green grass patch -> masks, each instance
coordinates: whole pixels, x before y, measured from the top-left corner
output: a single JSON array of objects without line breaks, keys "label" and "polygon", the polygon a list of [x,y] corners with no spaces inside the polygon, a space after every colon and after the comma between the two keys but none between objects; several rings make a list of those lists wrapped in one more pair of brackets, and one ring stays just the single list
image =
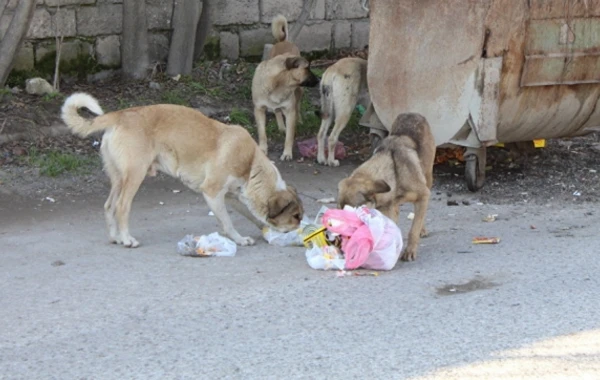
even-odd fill
[{"label": "green grass patch", "polygon": [[57,151],[51,151],[43,153],[39,152],[36,148],[31,148],[28,155],[23,158],[25,164],[39,168],[41,176],[56,177],[64,173],[83,174],[89,173],[89,170],[97,167],[101,164],[99,157],[94,157],[82,156],[70,153],[65,153]]},{"label": "green grass patch", "polygon": [[163,93],[161,98],[162,102],[169,104],[174,104],[178,105],[189,106],[189,101],[179,92],[181,91],[174,90],[170,90]]},{"label": "green grass patch", "polygon": [[52,101],[56,99],[60,100],[64,100],[65,98],[66,97],[62,94],[58,92],[52,92],[54,93],[49,93],[44,95],[42,98],[44,101],[48,102]]},{"label": "green grass patch", "polygon": [[249,129],[253,125],[252,118],[250,114],[247,110],[237,108],[233,108],[230,113],[230,120],[231,124],[241,125]]}]

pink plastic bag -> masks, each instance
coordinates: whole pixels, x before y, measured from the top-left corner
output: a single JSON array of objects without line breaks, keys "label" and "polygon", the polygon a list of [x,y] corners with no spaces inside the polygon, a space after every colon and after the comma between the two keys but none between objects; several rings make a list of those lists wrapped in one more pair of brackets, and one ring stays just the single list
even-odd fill
[{"label": "pink plastic bag", "polygon": [[401,232],[395,223],[375,209],[370,209],[364,206],[356,208],[347,206],[342,210],[329,210],[324,213],[322,221],[329,231],[339,234],[342,238],[342,248],[346,261],[345,267],[349,270],[360,268],[376,270],[391,270],[395,265],[400,255],[403,245]]},{"label": "pink plastic bag", "polygon": [[[297,146],[302,157],[309,158],[316,158],[318,146],[317,145],[317,139],[314,137],[309,139],[297,142]],[[346,158],[346,150],[343,144],[338,141],[336,145],[334,154],[336,159],[340,160]],[[325,150],[325,154],[327,155],[328,150],[326,145]]]}]

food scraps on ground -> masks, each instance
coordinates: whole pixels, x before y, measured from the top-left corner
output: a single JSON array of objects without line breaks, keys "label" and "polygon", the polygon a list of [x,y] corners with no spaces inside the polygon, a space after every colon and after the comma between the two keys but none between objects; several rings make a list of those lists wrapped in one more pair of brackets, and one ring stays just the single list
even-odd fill
[{"label": "food scraps on ground", "polygon": [[498,237],[475,237],[472,239],[472,243],[475,244],[497,244],[500,242],[500,238]]},{"label": "food scraps on ground", "polygon": [[487,222],[492,222],[496,221],[496,219],[498,215],[496,214],[490,214],[488,215],[482,219],[482,221]]}]

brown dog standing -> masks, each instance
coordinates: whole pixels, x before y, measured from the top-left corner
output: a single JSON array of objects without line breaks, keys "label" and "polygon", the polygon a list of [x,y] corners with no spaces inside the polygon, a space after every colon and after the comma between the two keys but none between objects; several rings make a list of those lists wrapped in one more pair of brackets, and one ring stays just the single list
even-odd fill
[{"label": "brown dog standing", "polygon": [[[242,237],[234,227],[226,208],[226,201],[258,226],[268,225],[279,231],[286,232],[298,228],[303,215],[303,205],[295,189],[285,183],[276,167],[262,152],[246,129],[239,126],[222,124],[193,109],[181,106],[165,104],[131,108],[104,114],[96,99],[86,93],[76,93],[67,98],[62,108],[62,119],[73,132],[81,136],[86,136],[94,132],[105,131],[102,139],[101,152],[105,170],[111,181],[111,191],[104,207],[111,242],[122,244],[127,247],[137,247],[140,243],[129,234],[129,217],[132,201],[146,175],[155,175],[158,170],[177,178],[194,191],[202,192],[207,203],[219,221],[225,233],[239,245],[255,244],[251,237]],[[95,115],[91,118],[85,118],[77,112],[85,107]]]},{"label": "brown dog standing", "polygon": [[[361,92],[366,92],[367,84],[367,61],[360,58],[349,57],[341,59],[327,69],[324,73],[320,84],[321,100],[321,125],[317,136],[318,144],[318,152],[317,159],[318,163],[331,166],[339,166],[339,161],[335,159],[335,147],[341,133],[346,126],[358,101]],[[327,133],[333,120],[335,120],[333,130],[327,140]],[[328,154],[325,158],[325,145],[327,141]]]},{"label": "brown dog standing", "polygon": [[389,136],[384,139],[371,158],[356,169],[349,177],[342,180],[338,186],[338,207],[343,208],[346,204],[355,207],[363,205],[377,209],[392,220],[398,223],[399,209],[400,205],[407,202],[414,203],[415,216],[408,237],[408,241],[401,258],[405,261],[415,260],[420,237],[426,236],[425,217],[430,196],[430,191],[433,181],[433,165],[435,157],[436,145],[427,120],[421,115],[414,113],[405,113],[399,115],[394,122]]},{"label": "brown dog standing", "polygon": [[[277,120],[280,130],[286,130],[284,150],[280,160],[291,160],[296,127],[299,113],[299,107],[301,92],[296,91],[302,86],[313,87],[318,84],[319,80],[310,69],[310,64],[305,58],[289,53],[285,53],[260,63],[256,69],[252,83],[252,95],[254,106],[254,112],[257,125],[259,145],[264,153],[268,153],[268,146],[266,132],[266,112],[268,108],[276,113]],[[285,118],[285,125],[284,127],[281,112]]]}]

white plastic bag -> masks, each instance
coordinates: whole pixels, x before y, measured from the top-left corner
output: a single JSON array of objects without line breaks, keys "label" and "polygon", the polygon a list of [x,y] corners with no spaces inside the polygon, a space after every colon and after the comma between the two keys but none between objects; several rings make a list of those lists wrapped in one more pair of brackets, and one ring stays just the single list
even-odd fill
[{"label": "white plastic bag", "polygon": [[184,256],[204,257],[213,256],[235,256],[237,249],[237,245],[233,241],[226,237],[222,236],[217,232],[207,235],[196,236],[190,235],[185,236],[182,240],[178,242],[178,253]]},{"label": "white plastic bag", "polygon": [[[346,259],[347,269],[355,269],[359,268],[375,270],[391,270],[396,264],[402,249],[403,244],[401,232],[396,223],[375,209],[370,209],[364,206],[356,208],[345,206],[343,210],[330,210],[326,212],[323,218],[329,231],[339,233],[342,237],[342,249]],[[370,245],[371,251],[367,250]]]},{"label": "white plastic bag", "polygon": [[303,246],[303,241],[302,232],[305,226],[309,224],[308,219],[303,219],[298,229],[284,233],[279,231],[274,230],[267,226],[263,227],[262,232],[264,239],[270,244],[281,246]]},{"label": "white plastic bag", "polygon": [[314,246],[311,248],[306,250],[306,256],[309,266],[314,269],[321,270],[343,270],[345,266],[345,260],[337,247],[333,246],[326,246],[324,247]]}]

